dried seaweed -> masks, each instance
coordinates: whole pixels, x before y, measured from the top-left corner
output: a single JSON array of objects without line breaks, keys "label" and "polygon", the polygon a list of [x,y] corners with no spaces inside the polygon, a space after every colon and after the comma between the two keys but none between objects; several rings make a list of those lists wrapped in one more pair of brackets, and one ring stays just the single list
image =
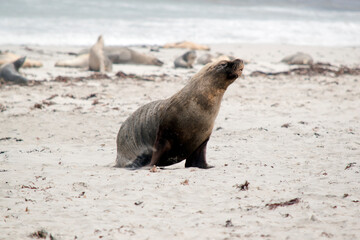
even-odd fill
[{"label": "dried seaweed", "polygon": [[354,166],[355,164],[356,166],[356,162],[351,162],[353,163],[349,163],[345,168],[345,170],[347,170]]},{"label": "dried seaweed", "polygon": [[99,73],[95,73],[88,76],[76,77],[62,76],[60,75],[55,78],[54,81],[61,82],[69,82],[74,81],[74,82],[86,80],[92,80],[107,79],[111,79],[107,74]]},{"label": "dried seaweed", "polygon": [[264,206],[269,207],[270,210],[276,209],[277,207],[281,207],[288,206],[296,204],[300,202],[300,198],[295,198],[293,199],[285,202],[275,203],[267,204]]},{"label": "dried seaweed", "polygon": [[236,184],[235,187],[239,189],[241,191],[247,191],[249,189],[249,185],[250,183],[246,180],[244,184]]},{"label": "dried seaweed", "polygon": [[291,75],[310,76],[319,75],[329,75],[339,77],[337,76],[346,75],[360,75],[360,68],[351,68],[346,66],[342,66],[338,67],[327,63],[323,63],[319,62],[317,63],[308,65],[296,68],[291,69],[287,71],[273,72],[254,71],[249,75],[254,77],[259,76],[275,76],[282,75],[286,76]]}]

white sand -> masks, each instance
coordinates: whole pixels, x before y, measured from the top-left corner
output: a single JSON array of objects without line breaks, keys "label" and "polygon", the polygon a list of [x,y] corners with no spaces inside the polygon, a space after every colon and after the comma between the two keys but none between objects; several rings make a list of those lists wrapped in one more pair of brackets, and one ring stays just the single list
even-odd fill
[{"label": "white sand", "polygon": [[[32,233],[44,228],[57,239],[291,239],[360,239],[360,76],[327,77],[323,76],[248,77],[253,70],[270,71],[286,70],[290,67],[279,62],[283,56],[301,51],[311,54],[315,61],[328,62],[337,65],[360,66],[360,47],[309,47],[299,46],[235,44],[230,45],[212,45],[212,52],[223,52],[248,60],[243,77],[237,80],[226,92],[207,151],[208,162],[216,167],[208,170],[184,168],[184,162],[153,173],[143,169],[134,171],[113,168],[116,152],[115,138],[121,123],[136,109],[147,102],[168,97],[184,86],[188,80],[201,66],[196,64],[194,70],[174,69],[172,61],[185,50],[166,49],[153,53],[167,64],[162,67],[123,65],[115,65],[110,80],[91,80],[76,82],[50,82],[28,87],[12,85],[0,87],[0,103],[7,109],[0,113],[0,138],[12,138],[0,141],[0,239],[26,239]],[[52,67],[57,60],[71,58],[65,52],[81,50],[76,47],[30,46],[34,51],[28,51],[22,46],[0,46],[0,50],[9,50],[44,62],[44,68],[20,70],[30,79],[50,80],[58,76],[89,76],[90,71]],[[147,81],[128,79],[118,79],[114,76],[117,71],[139,74],[169,74],[163,80]],[[265,204],[285,202],[298,197],[299,203],[270,210]],[[33,110],[34,104],[39,103],[55,94],[59,95],[50,100],[56,104]],[[248,191],[241,191],[235,186],[246,181],[250,183]],[[84,99],[94,92],[97,97]],[[148,48],[134,48],[147,53]],[[345,170],[349,162],[355,164]],[[280,126],[290,123],[288,128]],[[100,103],[92,105],[95,99]]]}]

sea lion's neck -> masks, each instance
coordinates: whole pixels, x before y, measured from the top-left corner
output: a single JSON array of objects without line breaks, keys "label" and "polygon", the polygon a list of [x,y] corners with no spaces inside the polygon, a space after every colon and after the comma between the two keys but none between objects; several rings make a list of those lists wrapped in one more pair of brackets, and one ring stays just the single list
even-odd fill
[{"label": "sea lion's neck", "polygon": [[[223,84],[220,83],[223,81],[215,79],[211,76],[194,76],[190,81],[186,87],[185,85],[184,90],[187,86],[189,89],[189,91],[193,92],[195,95],[199,95],[199,93],[201,93],[205,95],[216,97],[221,99],[227,87]],[[190,90],[193,89],[193,91]]]},{"label": "sea lion's neck", "polygon": [[[219,110],[222,98],[226,89],[227,88],[219,88],[215,83],[214,79],[203,77],[198,79],[195,75],[186,86],[173,96],[173,100],[178,99],[188,99],[192,101],[198,105],[203,110],[208,114],[216,116]],[[179,102],[180,105],[184,103]]]}]

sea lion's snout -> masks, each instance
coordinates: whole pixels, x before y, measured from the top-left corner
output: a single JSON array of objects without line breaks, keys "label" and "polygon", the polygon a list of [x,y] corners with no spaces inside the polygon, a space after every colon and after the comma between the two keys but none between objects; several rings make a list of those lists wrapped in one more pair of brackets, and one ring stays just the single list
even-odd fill
[{"label": "sea lion's snout", "polygon": [[232,61],[234,68],[235,71],[238,70],[242,71],[244,68],[244,64],[243,60],[239,59],[236,59]]},{"label": "sea lion's snout", "polygon": [[158,66],[162,66],[164,63],[161,61],[157,59],[154,60],[154,65]]},{"label": "sea lion's snout", "polygon": [[239,59],[235,59],[235,60],[228,62],[228,70],[229,68],[228,75],[228,79],[232,79],[232,80],[237,78],[242,75],[242,71],[244,68],[244,64],[243,60]]}]

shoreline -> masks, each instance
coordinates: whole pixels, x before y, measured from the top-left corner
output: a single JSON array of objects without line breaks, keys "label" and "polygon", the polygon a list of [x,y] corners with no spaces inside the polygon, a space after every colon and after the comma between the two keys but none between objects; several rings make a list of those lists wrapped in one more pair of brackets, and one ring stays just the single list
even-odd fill
[{"label": "shoreline", "polygon": [[[344,65],[350,67],[358,67],[360,60],[360,46],[356,47],[327,47],[267,44],[211,44],[211,51],[196,51],[198,57],[205,53],[215,53],[219,52],[241,58],[248,62],[244,71],[244,75],[248,75],[254,71],[283,71],[288,70],[291,66],[281,63],[281,59],[288,55],[294,54],[297,52],[304,52],[310,54],[313,58],[315,62],[329,63],[338,66]],[[73,58],[69,53],[77,53],[84,49],[84,47],[72,46],[53,46],[13,45],[0,45],[0,50],[4,51],[8,50],[21,56],[25,56],[43,62],[44,66],[41,68],[33,68],[23,69],[19,70],[26,75],[32,76],[34,80],[42,80],[50,78],[54,78],[59,75],[80,76],[81,72],[89,72],[85,69],[76,69],[56,67],[54,65],[56,61]],[[189,70],[179,69],[174,69],[173,64],[174,59],[188,50],[184,49],[166,49],[160,48],[160,52],[154,52],[150,51],[150,47],[145,47],[129,47],[136,51],[155,56],[164,62],[163,67],[125,64],[113,64],[114,68],[112,72],[107,74],[113,75],[119,71],[141,75],[148,74],[155,74],[174,73],[185,74],[189,77],[203,66],[195,63],[194,68]]]}]

